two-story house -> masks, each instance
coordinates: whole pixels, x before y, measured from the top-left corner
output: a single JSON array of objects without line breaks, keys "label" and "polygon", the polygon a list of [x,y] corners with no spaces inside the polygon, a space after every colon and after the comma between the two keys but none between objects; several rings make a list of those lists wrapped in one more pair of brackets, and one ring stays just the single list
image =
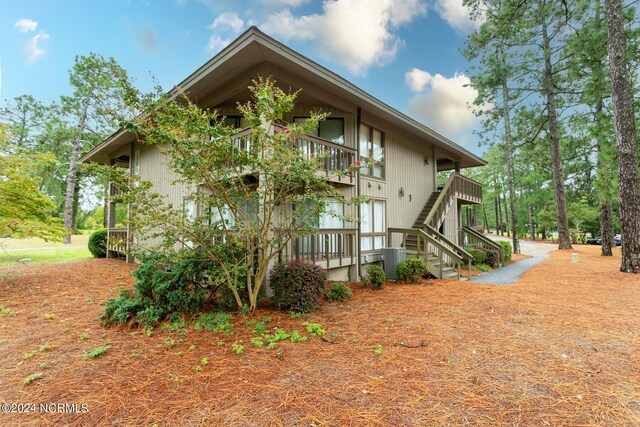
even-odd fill
[{"label": "two-story house", "polygon": [[[479,204],[482,200],[482,188],[480,184],[461,175],[459,170],[486,164],[481,158],[382,102],[346,80],[252,27],[177,86],[201,107],[215,109],[239,130],[237,137],[238,145],[250,136],[235,106],[249,98],[248,85],[259,76],[272,76],[282,88],[301,89],[294,111],[286,120],[292,122],[305,119],[311,110],[327,112],[331,115],[321,123],[315,135],[307,135],[299,141],[300,150],[328,153],[324,169],[343,168],[357,160],[364,166],[358,175],[333,181],[347,197],[364,196],[370,200],[357,208],[358,224],[328,218],[319,221],[320,228],[317,234],[292,241],[285,257],[300,258],[317,263],[327,269],[331,279],[358,280],[368,264],[380,261],[380,249],[391,246],[404,246],[407,252],[423,256],[428,263],[430,272],[437,277],[460,277],[451,266],[470,262],[463,246],[480,238],[477,232],[462,224],[461,207],[466,204]],[[82,161],[119,165],[153,183],[155,191],[166,196],[175,206],[184,203],[185,189],[175,185],[158,147],[138,144],[130,133],[121,129],[83,157]],[[124,255],[135,242],[132,228],[114,228],[115,206],[110,202],[108,256]],[[444,187],[437,188],[437,172],[452,171]]]}]

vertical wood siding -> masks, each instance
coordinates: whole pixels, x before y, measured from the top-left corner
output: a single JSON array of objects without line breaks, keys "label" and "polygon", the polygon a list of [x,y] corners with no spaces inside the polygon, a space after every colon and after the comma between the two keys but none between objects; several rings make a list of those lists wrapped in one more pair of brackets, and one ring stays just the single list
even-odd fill
[{"label": "vertical wood siding", "polygon": [[[433,158],[432,145],[409,134],[368,113],[363,110],[361,119],[363,123],[370,125],[383,131],[385,135],[385,180],[382,180],[360,176],[361,195],[387,200],[387,227],[411,227],[436,187],[433,179],[435,162]],[[404,197],[399,197],[401,187],[404,192]],[[428,160],[428,165],[424,164],[425,156]]]}]

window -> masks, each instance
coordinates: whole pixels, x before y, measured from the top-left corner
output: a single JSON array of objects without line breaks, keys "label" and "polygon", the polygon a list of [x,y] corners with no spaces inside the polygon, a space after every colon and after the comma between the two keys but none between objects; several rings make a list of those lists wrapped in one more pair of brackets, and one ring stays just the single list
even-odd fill
[{"label": "window", "polygon": [[360,230],[361,240],[361,252],[372,251],[376,251],[386,246],[386,202],[382,200],[371,200],[368,202],[362,203],[360,215],[361,219],[361,226]]},{"label": "window", "polygon": [[319,229],[337,229],[344,228],[344,206],[341,202],[331,201],[327,203],[325,212],[320,215],[319,222]]},{"label": "window", "polygon": [[[328,118],[319,123],[318,129],[316,129],[315,133],[311,132],[311,135],[339,144],[344,145],[344,118]],[[294,117],[294,123],[303,124],[309,117]]]},{"label": "window", "polygon": [[313,227],[320,229],[331,229],[344,228],[344,204],[336,201],[328,201],[326,204],[325,211],[318,217],[310,218],[310,216],[315,210],[317,203],[311,200],[304,201],[304,207],[298,210],[302,212],[296,216],[297,225]]},{"label": "window", "polygon": [[197,215],[196,209],[196,205],[195,201],[191,198],[185,198],[183,201],[183,208],[185,213],[186,219],[192,221],[196,219]]},{"label": "window", "polygon": [[244,129],[250,126],[249,125],[248,121],[242,116],[236,115],[230,115],[225,117],[222,123],[226,126],[233,128],[240,129]]},{"label": "window", "polygon": [[[209,226],[218,225],[219,228],[223,228],[222,223],[223,220],[227,229],[233,229],[236,223],[236,219],[233,212],[225,205],[219,209],[214,206],[209,206]],[[242,220],[245,216],[247,221],[254,222],[258,220],[258,201],[257,196],[248,200],[241,200],[237,205],[239,210],[244,213],[244,217],[239,213],[237,214],[238,220]]]},{"label": "window", "polygon": [[384,158],[385,154],[384,145],[384,133],[379,130],[361,123],[360,128],[359,147],[360,163],[368,165],[360,169],[361,174],[385,179],[385,169]]},{"label": "window", "polygon": [[133,176],[139,175],[140,169],[140,148],[136,148],[133,152],[133,156],[132,163],[133,164],[132,173]]}]

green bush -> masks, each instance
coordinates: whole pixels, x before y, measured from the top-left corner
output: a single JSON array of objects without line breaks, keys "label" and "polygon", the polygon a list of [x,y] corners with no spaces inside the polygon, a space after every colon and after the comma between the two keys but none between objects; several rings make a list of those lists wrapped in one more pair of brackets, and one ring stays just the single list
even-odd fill
[{"label": "green bush", "polygon": [[396,278],[399,282],[411,284],[419,283],[427,271],[427,266],[424,260],[417,258],[409,258],[398,263],[396,270]]},{"label": "green bush", "polygon": [[270,286],[274,293],[273,299],[277,307],[285,311],[304,312],[309,312],[318,308],[323,294],[327,278],[325,270],[316,265],[299,260],[294,260],[286,264],[279,264],[274,267],[270,274]]},{"label": "green bush", "polygon": [[488,265],[484,264],[477,264],[476,266],[475,264],[475,269],[479,271],[486,272],[490,272],[491,270],[491,269]]},{"label": "green bush", "polygon": [[503,246],[503,256],[502,261],[509,261],[511,258],[513,250],[512,247],[511,243],[509,241],[499,240],[496,242],[502,246]]},{"label": "green bush", "polygon": [[[133,293],[127,290],[121,292],[118,298],[108,300],[102,318],[104,324],[131,322],[149,326],[153,326],[172,315],[199,310],[210,295],[215,292],[220,302],[230,298],[235,305],[234,299],[219,265],[207,258],[203,250],[186,248],[167,256],[158,255],[146,257],[141,265],[133,273],[136,280]],[[216,250],[219,255],[238,248],[224,248],[221,244],[208,250]],[[246,285],[246,273],[238,275],[238,285]],[[248,300],[248,293],[240,291],[241,298]],[[230,258],[232,253],[225,254]]]},{"label": "green bush", "polygon": [[106,249],[108,230],[106,229],[98,229],[89,236],[88,243],[88,248],[92,255],[97,258],[101,258],[106,256]]},{"label": "green bush", "polygon": [[386,278],[384,270],[379,266],[374,264],[367,267],[367,275],[364,281],[366,285],[374,289],[380,289],[382,288]]},{"label": "green bush", "polygon": [[134,299],[129,289],[122,289],[118,298],[109,299],[106,304],[104,313],[102,317],[102,320],[119,323],[125,323],[133,319],[136,313],[142,309],[141,305]]},{"label": "green bush", "polygon": [[475,265],[479,265],[485,263],[487,257],[486,253],[483,249],[475,248],[465,248],[466,251],[473,256],[473,259],[472,264]]},{"label": "green bush", "polygon": [[352,298],[352,292],[350,288],[346,284],[338,282],[339,283],[332,283],[326,293],[326,298],[331,301],[343,302],[347,300]]},{"label": "green bush", "polygon": [[485,250],[486,257],[485,264],[489,265],[492,268],[497,268],[499,264],[500,258],[500,254],[498,250],[492,250],[486,249],[488,250]]}]

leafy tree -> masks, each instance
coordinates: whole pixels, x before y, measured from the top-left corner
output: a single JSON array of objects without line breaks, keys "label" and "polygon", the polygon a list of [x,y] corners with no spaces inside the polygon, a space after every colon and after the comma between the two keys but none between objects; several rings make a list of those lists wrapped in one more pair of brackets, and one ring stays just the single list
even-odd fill
[{"label": "leafy tree", "polygon": [[15,98],[4,108],[0,109],[0,117],[4,123],[11,127],[12,131],[9,137],[12,138],[8,142],[18,148],[23,149],[32,149],[38,144],[37,140],[41,131],[45,118],[48,109],[38,101],[29,95],[22,95]]},{"label": "leafy tree", "polygon": [[[128,85],[128,100],[142,114],[127,122],[127,129],[135,134],[140,142],[158,147],[176,178],[175,185],[180,185],[188,194],[185,206],[173,206],[153,190],[152,182],[140,182],[123,171],[109,169],[111,180],[116,180],[126,191],[117,201],[132,204],[131,224],[141,238],[133,252],[170,254],[177,256],[176,248],[187,246],[201,249],[203,256],[217,264],[222,271],[239,307],[243,305],[239,292],[248,289],[250,310],[255,310],[259,293],[265,282],[269,268],[292,239],[317,231],[317,217],[327,210],[327,200],[346,202],[340,190],[329,184],[326,177],[317,173],[317,159],[306,157],[297,147],[297,136],[316,128],[323,115],[313,115],[304,125],[283,123],[283,118],[294,106],[296,93],[285,93],[270,80],[259,79],[250,89],[252,100],[238,107],[253,130],[246,142],[248,149],[241,149],[238,140],[233,137],[237,130],[227,127],[215,111],[202,110],[185,95],[174,92],[155,101],[156,96],[143,95]],[[242,250],[235,251],[231,259],[221,259],[219,253],[209,244],[224,241]],[[239,283],[240,272],[246,272],[246,283]],[[357,164],[340,173],[355,173]]]},{"label": "leafy tree", "polygon": [[0,236],[17,238],[38,237],[48,240],[61,240],[64,234],[64,230],[59,220],[50,215],[55,206],[49,198],[38,191],[38,187],[40,179],[34,175],[38,165],[56,161],[53,157],[45,154],[35,155],[26,154],[22,147],[9,144],[7,140],[16,140],[9,136],[10,128],[0,124]]},{"label": "leafy tree", "polygon": [[77,164],[80,154],[86,145],[90,145],[87,135],[97,135],[100,141],[104,135],[104,131],[113,127],[115,118],[122,103],[123,98],[120,80],[126,79],[126,73],[116,62],[113,58],[106,59],[99,55],[93,53],[87,56],[77,56],[73,67],[70,71],[70,82],[74,90],[73,95],[62,97],[62,110],[74,123],[74,133],[68,160],[64,206],[64,225],[68,230],[68,235],[64,238],[64,243],[70,243],[70,235],[74,226],[74,204],[77,200],[78,188],[78,171]]}]

